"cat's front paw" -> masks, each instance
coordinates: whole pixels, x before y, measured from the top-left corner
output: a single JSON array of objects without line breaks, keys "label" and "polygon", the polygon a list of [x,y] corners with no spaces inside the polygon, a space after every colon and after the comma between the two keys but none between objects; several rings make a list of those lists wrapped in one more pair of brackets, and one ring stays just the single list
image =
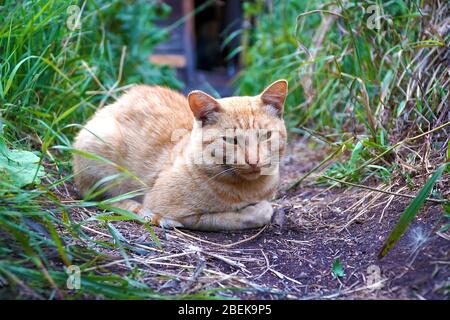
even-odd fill
[{"label": "cat's front paw", "polygon": [[150,211],[150,210],[146,208],[142,208],[139,213],[142,217],[143,216],[146,221],[153,225],[163,227],[161,228],[167,229],[171,229],[176,228],[183,227],[183,224],[173,219],[163,217]]},{"label": "cat's front paw", "polygon": [[262,201],[256,204],[248,206],[241,211],[245,215],[244,220],[244,224],[249,228],[254,228],[263,226],[270,223],[272,218],[273,213],[273,209],[271,205],[268,201]]}]

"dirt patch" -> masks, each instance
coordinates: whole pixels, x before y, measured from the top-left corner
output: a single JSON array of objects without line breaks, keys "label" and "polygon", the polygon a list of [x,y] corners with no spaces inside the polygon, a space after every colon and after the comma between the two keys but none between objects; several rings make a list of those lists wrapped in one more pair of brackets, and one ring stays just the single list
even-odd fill
[{"label": "dirt patch", "polygon": [[[341,298],[362,299],[448,299],[449,281],[449,234],[437,232],[442,225],[443,212],[441,205],[426,205],[403,238],[384,259],[378,261],[377,256],[384,241],[408,203],[407,199],[356,188],[346,189],[320,187],[306,184],[295,191],[283,196],[274,202],[276,213],[273,223],[263,229],[229,233],[212,233],[177,230],[165,231],[155,227],[162,247],[158,248],[147,231],[139,225],[129,222],[113,222],[124,238],[123,243],[128,250],[130,263],[138,268],[139,272],[133,276],[147,284],[158,292],[172,294],[184,294],[213,289],[221,295],[253,299],[324,299]],[[304,142],[292,144],[282,166],[282,189],[289,185],[321,160],[320,153],[306,147]],[[131,272],[119,252],[106,252],[117,257],[116,261],[94,266],[97,272]],[[96,228],[97,222],[93,221],[83,226],[85,232],[97,240],[111,241],[111,236]],[[339,257],[345,272],[345,277],[337,278],[331,273],[333,262]],[[72,214],[82,221],[91,215],[91,211],[78,209]],[[397,191],[401,186],[397,186],[390,191]]]}]

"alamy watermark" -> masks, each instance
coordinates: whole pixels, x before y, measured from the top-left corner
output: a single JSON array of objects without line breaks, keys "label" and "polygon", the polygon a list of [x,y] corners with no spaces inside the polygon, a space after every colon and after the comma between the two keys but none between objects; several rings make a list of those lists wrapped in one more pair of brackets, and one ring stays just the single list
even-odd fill
[{"label": "alamy watermark", "polygon": [[68,16],[66,21],[66,25],[67,27],[70,31],[74,31],[81,28],[81,15],[82,11],[80,7],[77,5],[71,5],[67,8],[66,12]]},{"label": "alamy watermark", "polygon": [[383,6],[375,4],[373,4],[364,9],[369,15],[367,22],[367,27],[370,29],[381,30],[381,21],[384,20],[391,25],[393,20],[386,15],[385,16]]},{"label": "alamy watermark", "polygon": [[366,284],[368,289],[372,291],[377,289],[381,289],[384,285],[384,281],[381,274],[381,268],[377,265],[370,265],[367,269],[366,271],[367,275]]},{"label": "alamy watermark", "polygon": [[79,267],[75,265],[71,265],[67,267],[66,272],[68,276],[66,283],[67,289],[72,290],[79,290],[81,287],[81,271]]}]

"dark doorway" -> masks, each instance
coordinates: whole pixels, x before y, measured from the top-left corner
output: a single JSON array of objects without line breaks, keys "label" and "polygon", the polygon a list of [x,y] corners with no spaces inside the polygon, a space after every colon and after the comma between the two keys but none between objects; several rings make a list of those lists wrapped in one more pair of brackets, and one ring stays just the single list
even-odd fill
[{"label": "dark doorway", "polygon": [[[241,27],[242,15],[241,4],[239,0],[233,1],[214,1],[204,9],[198,12],[195,17],[196,51],[196,65],[198,69],[212,71],[226,69],[229,74],[234,74],[238,66],[238,62],[237,55],[230,57],[233,49],[239,46],[239,36],[232,37],[234,38],[223,47],[224,40]],[[212,1],[206,0],[195,0],[195,8],[200,9],[207,3]]]},{"label": "dark doorway", "polygon": [[[239,68],[239,56],[235,53],[240,44],[240,38],[236,30],[242,29],[242,2],[238,0],[221,1],[217,0],[186,0],[182,1],[166,0],[165,2],[172,7],[172,14],[168,20],[161,22],[162,27],[180,19],[185,19],[185,23],[171,32],[171,37],[166,43],[159,45],[151,59],[152,63],[161,63],[171,65],[177,68],[180,77],[186,84],[185,92],[194,89],[204,90],[216,96],[226,96],[232,94],[231,82]],[[224,45],[224,39],[230,40]]]}]

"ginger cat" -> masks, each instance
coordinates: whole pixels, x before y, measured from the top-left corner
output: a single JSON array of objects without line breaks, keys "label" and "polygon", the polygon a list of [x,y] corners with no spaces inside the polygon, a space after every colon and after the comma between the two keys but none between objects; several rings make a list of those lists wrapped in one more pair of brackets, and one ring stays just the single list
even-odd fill
[{"label": "ginger cat", "polygon": [[[284,152],[286,141],[286,131],[283,119],[283,112],[288,86],[286,80],[278,80],[265,89],[260,95],[215,99],[202,91],[192,91],[187,98],[176,92],[163,87],[139,85],[133,87],[114,103],[98,110],[77,136],[74,145],[78,152],[74,152],[73,161],[76,184],[80,193],[92,195],[94,190],[107,189],[103,196],[113,197],[141,189],[144,193],[142,199],[137,198],[124,200],[114,203],[116,207],[132,211],[150,220],[153,224],[165,227],[179,227],[208,231],[235,230],[260,227],[270,222],[273,210],[269,202],[276,192],[279,181],[279,158]],[[87,152],[102,160],[86,157]]]}]

